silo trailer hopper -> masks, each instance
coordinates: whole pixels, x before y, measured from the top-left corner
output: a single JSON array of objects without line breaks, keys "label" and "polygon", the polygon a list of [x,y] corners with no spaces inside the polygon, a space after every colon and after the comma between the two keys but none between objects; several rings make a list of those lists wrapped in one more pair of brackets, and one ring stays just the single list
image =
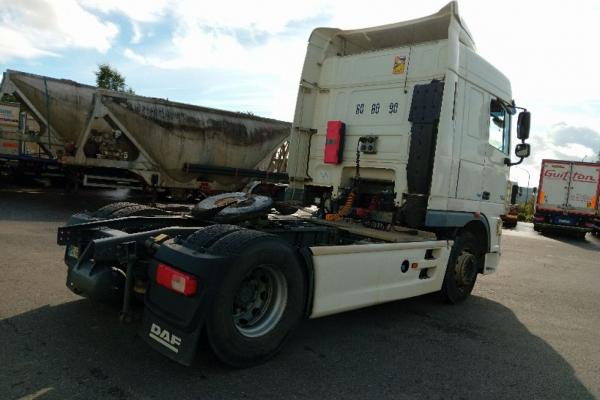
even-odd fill
[{"label": "silo trailer hopper", "polygon": [[40,125],[39,142],[49,143],[48,148],[53,150],[51,157],[58,160],[72,179],[79,179],[84,185],[95,186],[170,189],[187,191],[194,190],[211,193],[227,190],[239,190],[251,179],[285,180],[287,176],[269,167],[273,156],[285,141],[289,135],[291,125],[286,122],[254,116],[250,114],[226,111],[101,89],[71,81],[9,70],[4,73],[0,94],[11,93]]}]

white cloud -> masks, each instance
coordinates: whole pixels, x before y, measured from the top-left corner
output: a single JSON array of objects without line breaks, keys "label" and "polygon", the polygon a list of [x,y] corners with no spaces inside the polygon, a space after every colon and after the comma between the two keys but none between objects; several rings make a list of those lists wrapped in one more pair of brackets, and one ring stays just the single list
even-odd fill
[{"label": "white cloud", "polygon": [[117,36],[118,28],[114,23],[100,21],[97,17],[85,10],[75,0],[64,0],[55,2],[42,0],[24,0],[18,1],[0,0],[0,35],[2,42],[0,49],[0,62],[5,62],[14,58],[21,58],[30,59],[45,56],[57,56],[59,50],[67,48],[83,48],[94,49],[103,54],[110,48],[112,40]]},{"label": "white cloud", "polygon": [[134,44],[139,44],[143,38],[144,36],[141,29],[140,24],[134,21],[132,21],[132,27],[133,35],[131,39],[131,43]]},{"label": "white cloud", "polygon": [[246,1],[212,1],[209,6],[195,0],[184,0],[173,3],[173,13],[180,25],[180,34],[184,35],[188,30],[192,32],[198,27],[207,26],[214,28],[236,29],[243,28],[258,32],[266,32],[272,34],[283,32],[290,21],[297,21],[318,15],[324,6],[324,1],[314,0],[296,1],[292,2],[277,0],[263,0],[258,2]]},{"label": "white cloud", "polygon": [[260,7],[251,2],[213,2],[209,7],[197,1],[190,0],[171,3],[171,13],[175,24],[174,31],[169,43],[146,54],[139,53],[132,49],[127,49],[124,54],[131,59],[143,64],[168,69],[201,68],[221,68],[227,70],[237,70],[243,73],[250,71],[259,71],[276,74],[283,69],[289,71],[292,67],[298,73],[294,78],[297,82],[304,54],[307,38],[283,35],[289,23],[315,16],[321,8],[319,0],[289,3],[276,0],[260,1]]},{"label": "white cloud", "polygon": [[584,126],[576,126],[565,123],[558,123],[548,128],[543,134],[537,135],[532,135],[529,141],[532,147],[532,155],[520,166],[515,168],[511,168],[511,179],[518,181],[521,186],[525,186],[527,182],[527,173],[523,170],[530,172],[530,186],[537,186],[541,165],[542,159],[553,159],[577,161],[585,160],[589,162],[596,161],[600,155],[600,132]]},{"label": "white cloud", "polygon": [[155,22],[163,16],[169,5],[169,0],[79,0],[80,4],[88,8],[99,11],[106,14],[113,12],[120,13],[126,16],[130,19],[137,22]]}]

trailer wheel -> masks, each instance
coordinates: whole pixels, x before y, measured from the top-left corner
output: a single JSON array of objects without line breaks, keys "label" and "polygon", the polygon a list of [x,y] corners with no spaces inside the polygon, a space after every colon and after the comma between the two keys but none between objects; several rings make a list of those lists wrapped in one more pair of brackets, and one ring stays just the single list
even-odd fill
[{"label": "trailer wheel", "polygon": [[442,287],[441,293],[444,300],[449,303],[453,304],[461,302],[468,298],[472,291],[475,284],[482,260],[482,253],[480,243],[471,231],[463,231],[455,240],[449,259]]},{"label": "trailer wheel", "polygon": [[218,291],[206,322],[206,331],[209,344],[218,359],[224,363],[237,368],[252,366],[265,361],[275,355],[282,346],[290,333],[303,316],[305,291],[305,280],[301,265],[294,249],[276,236],[245,229],[224,236],[210,247],[212,252],[236,255]]}]

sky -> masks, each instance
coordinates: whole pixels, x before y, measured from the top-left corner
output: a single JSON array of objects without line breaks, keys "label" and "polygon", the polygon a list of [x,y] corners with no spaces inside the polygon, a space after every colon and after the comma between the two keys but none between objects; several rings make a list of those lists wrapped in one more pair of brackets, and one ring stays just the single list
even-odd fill
[{"label": "sky", "polygon": [[[93,84],[98,64],[106,62],[123,74],[127,83],[137,94],[236,111],[248,111],[262,116],[292,121],[298,83],[308,38],[313,28],[323,26],[352,29],[402,21],[435,13],[446,4],[446,0],[395,1],[387,0],[310,0],[296,1],[274,0],[241,1],[235,0],[203,2],[195,0],[0,0],[0,70],[12,69]],[[510,78],[516,103],[532,112],[531,144],[533,153],[521,166],[511,168],[511,178],[523,186],[536,186],[542,158],[595,161],[600,151],[600,48],[600,1],[510,0],[461,0],[458,7],[474,38],[479,53]]]}]

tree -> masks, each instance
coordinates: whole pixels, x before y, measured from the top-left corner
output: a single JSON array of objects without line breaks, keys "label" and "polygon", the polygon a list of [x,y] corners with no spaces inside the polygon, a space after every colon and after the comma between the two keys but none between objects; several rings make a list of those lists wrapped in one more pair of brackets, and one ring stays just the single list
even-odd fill
[{"label": "tree", "polygon": [[112,68],[109,64],[105,63],[99,65],[97,73],[95,71],[96,79],[96,83],[99,88],[109,89],[111,90],[130,93],[130,94],[134,94],[134,91],[126,85],[124,76],[120,74],[117,70]]}]

